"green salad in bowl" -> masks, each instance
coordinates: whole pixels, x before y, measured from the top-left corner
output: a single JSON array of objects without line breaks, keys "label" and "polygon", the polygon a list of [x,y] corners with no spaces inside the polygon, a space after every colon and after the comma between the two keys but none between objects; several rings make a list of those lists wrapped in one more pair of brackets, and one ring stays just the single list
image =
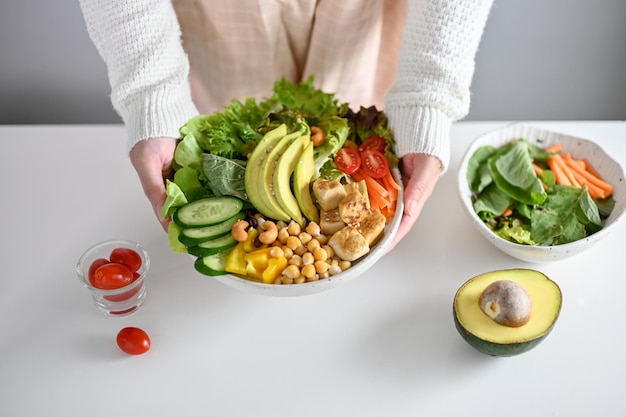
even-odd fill
[{"label": "green salad in bowl", "polygon": [[270,295],[304,295],[331,288],[337,283],[356,277],[381,257],[395,235],[402,216],[403,195],[397,157],[393,151],[395,142],[385,114],[374,107],[353,110],[345,103],[339,103],[333,95],[317,89],[310,78],[299,84],[282,79],[275,83],[273,95],[265,100],[234,100],[220,112],[194,117],[180,129],[181,137],[174,152],[174,179],[166,182],[167,198],[162,214],[170,219],[169,242],[174,251],[191,255],[197,271],[239,289]]},{"label": "green salad in bowl", "polygon": [[622,167],[592,141],[542,129],[523,123],[516,123],[481,136],[475,140],[465,154],[458,175],[458,184],[463,205],[481,234],[501,250],[519,259],[531,262],[542,262],[563,259],[578,253],[591,246],[608,233],[623,216],[625,207],[626,189]]}]

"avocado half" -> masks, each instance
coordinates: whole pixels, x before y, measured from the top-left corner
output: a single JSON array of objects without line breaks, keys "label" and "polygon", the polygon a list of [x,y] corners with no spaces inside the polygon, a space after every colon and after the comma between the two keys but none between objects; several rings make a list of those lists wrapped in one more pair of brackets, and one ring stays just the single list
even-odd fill
[{"label": "avocado half", "polygon": [[[557,284],[539,271],[528,269],[509,269],[492,271],[473,277],[460,287],[455,296],[453,307],[455,325],[460,335],[472,346],[484,354],[495,356],[513,356],[529,351],[545,339],[555,325],[560,313],[562,302],[562,294]],[[510,327],[498,324],[480,309],[479,298],[486,287],[492,283],[500,280],[509,280],[517,282],[525,288],[531,299],[532,305],[530,318],[528,322],[520,327]]]}]

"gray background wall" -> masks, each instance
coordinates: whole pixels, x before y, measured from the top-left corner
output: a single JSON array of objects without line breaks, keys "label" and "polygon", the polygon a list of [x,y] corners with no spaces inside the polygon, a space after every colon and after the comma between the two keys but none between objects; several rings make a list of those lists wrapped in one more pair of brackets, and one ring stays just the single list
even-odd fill
[{"label": "gray background wall", "polygon": [[[626,119],[626,0],[496,0],[478,54],[472,93],[472,108],[466,120],[523,120]],[[109,103],[109,89],[105,67],[88,37],[77,1],[23,0],[0,0],[0,124],[61,123],[116,123],[120,121]]]}]

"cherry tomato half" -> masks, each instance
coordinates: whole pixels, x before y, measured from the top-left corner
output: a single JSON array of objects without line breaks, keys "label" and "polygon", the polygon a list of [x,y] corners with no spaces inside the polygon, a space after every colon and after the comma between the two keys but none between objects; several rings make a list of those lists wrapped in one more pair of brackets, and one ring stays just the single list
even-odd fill
[{"label": "cherry tomato half", "polygon": [[111,252],[110,257],[110,261],[126,266],[131,272],[135,272],[141,267],[142,263],[142,259],[140,255],[135,251],[131,249],[127,248],[116,248]]},{"label": "cherry tomato half", "polygon": [[337,153],[334,159],[335,164],[339,170],[347,174],[351,174],[355,172],[360,167],[361,163],[361,158],[358,152],[355,150],[347,148],[341,148]]},{"label": "cherry tomato half", "polygon": [[118,332],[116,341],[120,349],[126,353],[133,355],[139,355],[145,353],[150,349],[151,343],[149,336],[144,330],[136,327],[125,327]]},{"label": "cherry tomato half", "polygon": [[107,263],[97,268],[94,275],[95,288],[106,289],[114,289],[121,288],[129,284],[133,281],[133,273],[124,265],[116,263]]},{"label": "cherry tomato half", "polygon": [[361,152],[368,150],[375,150],[384,153],[387,143],[385,139],[379,136],[372,136],[366,140],[360,145],[358,150]]},{"label": "cherry tomato half", "polygon": [[92,286],[96,287],[95,277],[95,273],[98,268],[102,265],[110,263],[108,262],[110,261],[104,258],[98,258],[93,261],[90,266],[88,270],[88,277],[89,281]]},{"label": "cherry tomato half", "polygon": [[374,178],[381,178],[385,176],[389,170],[388,162],[384,154],[378,151],[374,150],[366,150],[361,153],[362,163],[362,170],[369,175]]}]

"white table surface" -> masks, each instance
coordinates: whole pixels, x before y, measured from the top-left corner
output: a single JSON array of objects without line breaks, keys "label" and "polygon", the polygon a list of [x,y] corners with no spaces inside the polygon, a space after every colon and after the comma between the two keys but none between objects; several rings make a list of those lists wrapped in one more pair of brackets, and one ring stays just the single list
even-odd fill
[{"label": "white table surface", "polygon": [[[0,126],[0,168],[2,204],[0,222],[0,417],[78,416],[256,416],[531,416],[626,416],[626,339],[623,320],[626,290],[625,260],[626,228],[623,221],[614,232],[586,253],[554,264],[527,264],[501,253],[482,238],[465,217],[456,193],[456,172],[464,150],[476,135],[507,124],[464,122],[452,127],[452,163],[410,235],[366,274],[331,291],[307,297],[277,298],[241,293],[195,272],[189,257],[172,253],[148,205],[125,151],[125,130],[120,126]],[[540,269],[559,284],[564,295],[561,316],[550,336],[534,350],[514,358],[493,358],[477,352],[459,337],[452,320],[452,297],[463,282],[479,273],[513,266]],[[152,258],[147,302],[134,316],[114,319],[101,316],[75,275],[75,264],[84,248],[109,238],[127,238],[144,244]],[[626,122],[536,122],[537,125],[597,141],[626,167]],[[143,356],[127,356],[116,347],[116,331],[130,325],[144,328],[152,338],[152,349]]]}]

